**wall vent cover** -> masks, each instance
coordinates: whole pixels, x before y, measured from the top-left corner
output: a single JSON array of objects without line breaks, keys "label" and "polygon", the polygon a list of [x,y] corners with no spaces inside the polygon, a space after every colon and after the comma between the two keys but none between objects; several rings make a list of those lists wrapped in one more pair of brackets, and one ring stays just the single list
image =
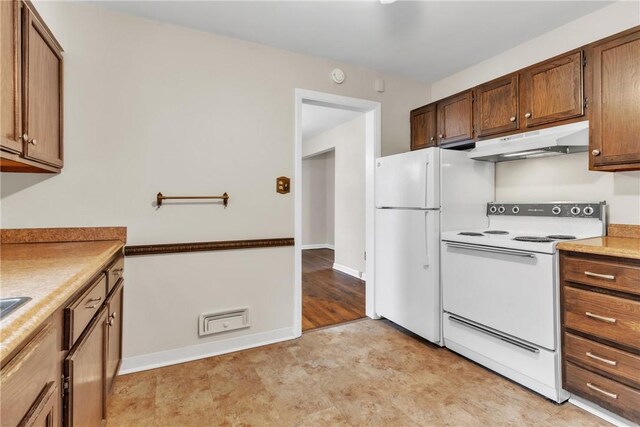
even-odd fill
[{"label": "wall vent cover", "polygon": [[199,336],[203,336],[221,333],[234,330],[250,327],[249,314],[249,308],[243,308],[239,309],[229,310],[213,313],[201,314],[199,317],[198,330],[199,328]]}]

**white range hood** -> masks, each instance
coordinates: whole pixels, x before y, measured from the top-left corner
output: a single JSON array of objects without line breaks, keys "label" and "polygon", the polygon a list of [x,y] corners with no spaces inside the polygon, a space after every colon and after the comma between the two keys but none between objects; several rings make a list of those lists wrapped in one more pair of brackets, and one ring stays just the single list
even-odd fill
[{"label": "white range hood", "polygon": [[589,121],[580,122],[512,135],[499,138],[478,141],[475,148],[468,153],[469,158],[479,160],[494,162],[498,162],[581,152],[587,151],[589,143]]}]

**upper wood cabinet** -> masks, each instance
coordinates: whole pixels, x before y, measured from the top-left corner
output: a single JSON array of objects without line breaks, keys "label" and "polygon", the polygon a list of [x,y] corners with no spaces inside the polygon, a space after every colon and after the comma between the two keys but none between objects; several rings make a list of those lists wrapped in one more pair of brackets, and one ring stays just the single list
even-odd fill
[{"label": "upper wood cabinet", "polygon": [[12,1],[0,1],[0,8],[0,139],[0,149],[19,155],[22,151],[22,144],[20,139],[22,122],[21,121],[20,90],[21,82],[20,74],[21,70],[20,58],[21,42],[21,33],[20,8],[19,3]]},{"label": "upper wood cabinet", "polygon": [[503,77],[482,85],[476,88],[475,105],[476,132],[478,137],[483,137],[519,129],[518,128],[518,74],[514,74]]},{"label": "upper wood cabinet", "polygon": [[590,152],[590,170],[627,170],[640,168],[640,29],[636,28],[634,31],[625,33],[621,36],[593,45],[589,52],[589,60],[592,77],[592,102],[589,116],[591,129]]},{"label": "upper wood cabinet", "polygon": [[528,128],[540,125],[579,117],[584,115],[583,75],[584,60],[582,51],[577,51],[572,53],[558,57],[526,69],[520,73],[521,84],[520,88],[521,112],[521,127]]},{"label": "upper wood cabinet", "polygon": [[47,164],[56,167],[62,167],[62,68],[63,62],[61,53],[62,49],[29,7],[26,7],[23,16],[23,60],[24,68],[23,79],[24,93],[24,108],[23,131],[26,136],[24,156],[29,159]]},{"label": "upper wood cabinet", "polygon": [[62,119],[63,109],[63,66],[62,49],[30,3],[16,0],[0,2],[0,29],[2,33],[0,67],[2,75],[2,96],[0,102],[1,143],[0,148],[0,170],[8,172],[59,172],[63,165],[63,123]]},{"label": "upper wood cabinet", "polygon": [[411,124],[411,150],[437,146],[437,137],[436,104],[430,104],[412,111],[410,116]]},{"label": "upper wood cabinet", "polygon": [[437,116],[438,140],[440,146],[456,146],[463,145],[474,139],[473,118],[473,92],[470,90],[437,102]]}]

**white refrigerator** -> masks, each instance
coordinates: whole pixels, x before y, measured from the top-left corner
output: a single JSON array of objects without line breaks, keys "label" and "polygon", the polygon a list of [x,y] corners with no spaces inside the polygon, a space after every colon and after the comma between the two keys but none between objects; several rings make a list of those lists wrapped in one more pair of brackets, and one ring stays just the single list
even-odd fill
[{"label": "white refrigerator", "polygon": [[441,149],[436,147],[379,158],[376,162],[375,179],[375,202],[376,206],[375,227],[375,313],[436,344],[441,344],[440,232],[455,229],[487,227],[486,203],[494,200],[494,163],[470,160],[465,152]]}]

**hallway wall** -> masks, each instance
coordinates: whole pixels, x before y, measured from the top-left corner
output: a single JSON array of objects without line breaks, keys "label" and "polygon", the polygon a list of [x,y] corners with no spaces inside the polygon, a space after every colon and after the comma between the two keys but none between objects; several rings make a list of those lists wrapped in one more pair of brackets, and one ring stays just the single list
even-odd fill
[{"label": "hallway wall", "polygon": [[335,263],[337,268],[345,267],[350,270],[360,273],[365,271],[364,251],[365,247],[365,115],[363,114],[356,118],[313,137],[303,143],[302,154],[304,158],[333,149],[335,150]]},{"label": "hallway wall", "polygon": [[303,248],[334,247],[334,219],[335,193],[334,189],[335,159],[334,150],[302,160],[302,169],[303,186],[302,195],[302,242]]}]

